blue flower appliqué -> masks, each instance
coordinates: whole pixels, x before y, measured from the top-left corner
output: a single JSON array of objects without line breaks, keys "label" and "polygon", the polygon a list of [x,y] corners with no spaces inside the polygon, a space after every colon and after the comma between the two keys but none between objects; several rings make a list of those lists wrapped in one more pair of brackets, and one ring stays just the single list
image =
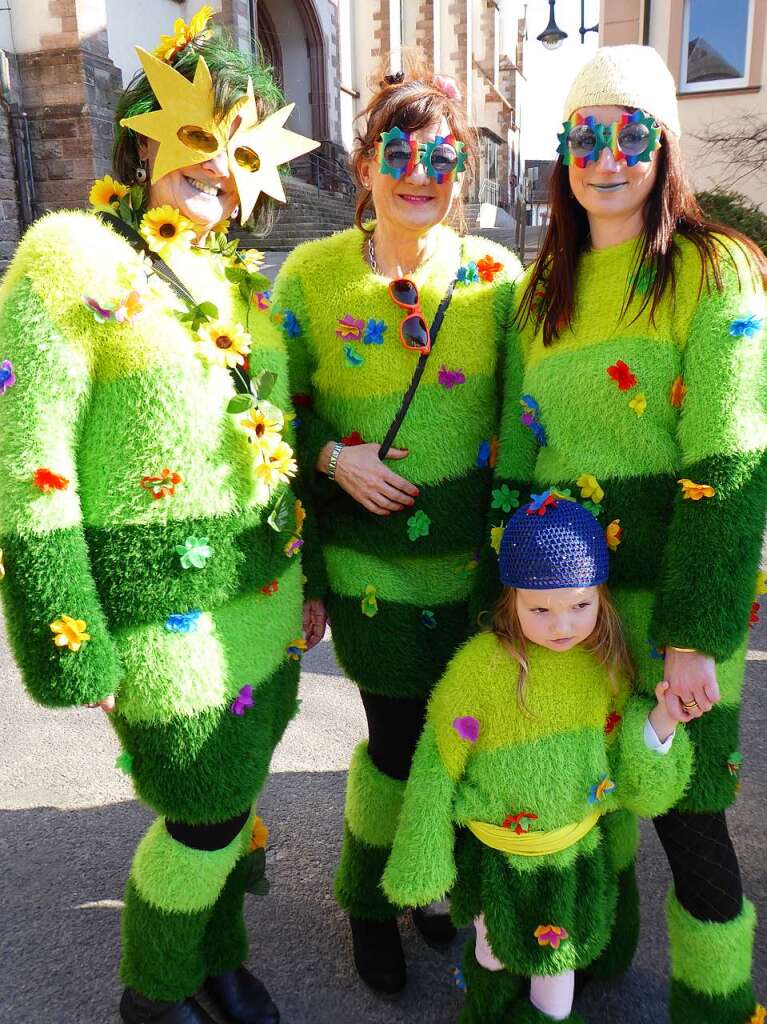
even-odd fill
[{"label": "blue flower appliqu\u00e9", "polygon": [[385,321],[381,320],[369,319],[367,323],[364,336],[364,344],[380,345],[383,344],[383,336],[387,328]]},{"label": "blue flower appliqu\u00e9", "polygon": [[457,282],[465,286],[468,286],[479,281],[479,274],[477,265],[475,261],[471,261],[467,264],[459,267],[456,276]]},{"label": "blue flower appliqu\u00e9", "polygon": [[289,310],[285,310],[282,319],[282,327],[285,334],[288,338],[297,338],[301,333],[301,327],[294,313]]},{"label": "blue flower appliqu\u00e9", "polygon": [[192,610],[185,613],[178,613],[169,615],[165,621],[165,629],[171,632],[182,634],[186,634],[197,631],[199,620],[202,614],[202,610]]},{"label": "blue flower appliqu\u00e9", "polygon": [[523,411],[521,415],[521,422],[531,430],[536,440],[541,447],[545,447],[547,442],[545,430],[539,420],[540,412],[540,408],[536,400],[531,395],[527,394],[522,396],[521,402],[523,406]]},{"label": "blue flower appliqu\u00e9", "polygon": [[735,319],[731,324],[729,333],[734,337],[742,337],[753,338],[760,330],[763,322],[763,318],[751,313],[748,317]]},{"label": "blue flower appliqu\u00e9", "polygon": [[476,464],[478,468],[483,468],[488,467],[491,453],[491,444],[489,440],[483,440],[480,444],[476,460]]},{"label": "blue flower appliqu\u00e9", "polygon": [[344,354],[347,365],[353,368],[360,367],[364,362],[364,357],[357,352],[353,344],[351,342],[344,345]]}]

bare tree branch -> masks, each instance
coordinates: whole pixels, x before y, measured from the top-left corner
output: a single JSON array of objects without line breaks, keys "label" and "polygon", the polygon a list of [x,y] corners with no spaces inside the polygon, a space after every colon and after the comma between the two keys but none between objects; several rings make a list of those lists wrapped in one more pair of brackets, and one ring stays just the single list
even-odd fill
[{"label": "bare tree branch", "polygon": [[736,117],[713,123],[700,133],[692,133],[692,137],[703,143],[703,153],[712,165],[720,169],[721,178],[720,184],[725,187],[731,187],[748,178],[754,178],[760,182],[767,182],[767,117],[752,113],[745,113]]}]

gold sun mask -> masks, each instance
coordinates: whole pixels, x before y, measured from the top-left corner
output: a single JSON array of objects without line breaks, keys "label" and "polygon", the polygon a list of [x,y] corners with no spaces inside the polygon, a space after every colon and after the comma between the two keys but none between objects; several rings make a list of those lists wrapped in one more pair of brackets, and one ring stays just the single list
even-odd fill
[{"label": "gold sun mask", "polygon": [[[277,172],[279,166],[315,148],[320,144],[283,128],[294,104],[285,106],[259,124],[253,85],[249,79],[247,93],[223,119],[215,118],[213,83],[205,60],[200,55],[192,83],[175,69],[141,48],[135,47],[160,109],[123,119],[120,125],[160,143],[151,177],[153,183],[175,170],[210,160],[226,149],[230,170],[235,180],[239,197],[242,223],[248,219],[262,191],[282,202],[287,201]],[[239,115],[241,121],[230,140],[231,125]]]}]

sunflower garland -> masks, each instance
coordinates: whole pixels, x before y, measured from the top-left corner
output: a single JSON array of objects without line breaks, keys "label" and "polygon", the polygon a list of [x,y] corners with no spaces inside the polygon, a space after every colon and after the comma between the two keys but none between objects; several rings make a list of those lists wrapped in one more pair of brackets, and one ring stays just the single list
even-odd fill
[{"label": "sunflower garland", "polygon": [[230,369],[239,366],[244,366],[251,347],[251,336],[238,322],[215,319],[206,322],[197,330],[197,336],[200,341],[198,352],[209,364],[225,366]]},{"label": "sunflower garland", "polygon": [[194,225],[175,208],[167,204],[147,211],[142,220],[139,230],[150,249],[164,259],[175,251],[184,251],[190,248],[196,237]]},{"label": "sunflower garland", "polygon": [[212,7],[205,4],[190,20],[188,24],[181,18],[175,18],[172,35],[161,35],[160,44],[153,52],[155,57],[164,62],[170,63],[177,54],[193,41],[199,38],[204,41],[212,36],[212,30],[207,27],[209,22],[215,13]]}]

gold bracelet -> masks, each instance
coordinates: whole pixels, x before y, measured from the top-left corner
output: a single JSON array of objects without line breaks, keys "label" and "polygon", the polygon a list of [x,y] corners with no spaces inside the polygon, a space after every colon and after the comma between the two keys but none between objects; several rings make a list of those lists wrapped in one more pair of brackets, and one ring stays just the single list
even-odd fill
[{"label": "gold bracelet", "polygon": [[689,648],[679,647],[672,645],[665,645],[672,650],[677,651],[681,653],[697,653],[697,650],[693,648]]}]

